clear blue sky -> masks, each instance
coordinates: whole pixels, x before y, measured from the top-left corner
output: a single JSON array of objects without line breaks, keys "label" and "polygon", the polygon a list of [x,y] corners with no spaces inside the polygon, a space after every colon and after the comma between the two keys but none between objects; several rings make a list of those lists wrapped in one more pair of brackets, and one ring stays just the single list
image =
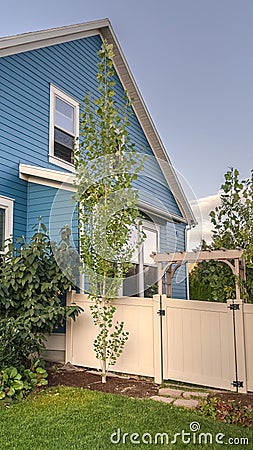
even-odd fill
[{"label": "clear blue sky", "polygon": [[0,16],[0,32],[2,36],[77,23],[109,17],[139,87],[160,135],[175,166],[187,180],[197,197],[205,197],[216,193],[221,185],[224,173],[229,166],[237,167],[244,177],[249,176],[253,163],[253,0],[85,0],[41,0],[9,0],[2,2]]}]

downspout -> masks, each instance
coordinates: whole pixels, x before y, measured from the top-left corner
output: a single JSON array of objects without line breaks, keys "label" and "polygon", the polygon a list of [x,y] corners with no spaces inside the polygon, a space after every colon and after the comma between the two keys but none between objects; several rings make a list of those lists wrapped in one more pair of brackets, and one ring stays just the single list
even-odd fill
[{"label": "downspout", "polygon": [[[189,246],[188,231],[192,229],[194,226],[194,225],[192,226],[188,224],[185,228],[185,247],[186,251],[190,251]],[[187,300],[191,299],[190,298],[189,278],[188,265],[188,261],[186,264],[186,275],[187,273],[186,280],[186,292]]]}]

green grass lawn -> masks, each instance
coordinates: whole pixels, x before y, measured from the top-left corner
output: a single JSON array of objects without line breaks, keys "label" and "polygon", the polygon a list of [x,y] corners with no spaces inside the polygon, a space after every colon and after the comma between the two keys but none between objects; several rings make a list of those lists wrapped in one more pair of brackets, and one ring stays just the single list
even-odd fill
[{"label": "green grass lawn", "polygon": [[[135,448],[142,449],[164,448],[173,449],[188,449],[203,448],[218,449],[225,448],[234,449],[253,448],[253,430],[249,430],[239,427],[224,424],[207,419],[194,411],[162,404],[146,399],[134,399],[82,389],[61,387],[46,390],[37,395],[32,396],[21,402],[12,404],[8,407],[0,407],[0,450],[64,450],[85,449],[92,450],[101,449],[105,450],[114,448],[125,449]],[[179,432],[176,443],[172,444],[161,443],[158,436],[158,444],[154,443],[156,433],[167,433],[170,442],[175,434]],[[200,432],[207,433],[212,433],[213,443],[208,445],[199,445],[194,443],[194,439],[198,441]],[[119,429],[121,430],[120,443],[112,444],[109,437]],[[248,439],[248,445],[244,445],[237,440],[235,445],[226,444],[230,438],[240,439],[244,437]],[[201,431],[195,432],[190,430],[191,422],[199,422]],[[224,446],[215,442],[216,433],[223,433]],[[182,442],[182,430],[191,435],[185,435],[185,440],[190,439],[188,444]],[[129,436],[133,433],[137,433],[141,436],[132,437],[132,444]],[[123,433],[130,433],[125,437],[126,443],[123,443]],[[117,441],[119,435],[115,434],[113,440]],[[146,443],[141,442],[143,438]],[[151,438],[153,443],[149,444]],[[144,433],[148,433],[143,437]]]}]

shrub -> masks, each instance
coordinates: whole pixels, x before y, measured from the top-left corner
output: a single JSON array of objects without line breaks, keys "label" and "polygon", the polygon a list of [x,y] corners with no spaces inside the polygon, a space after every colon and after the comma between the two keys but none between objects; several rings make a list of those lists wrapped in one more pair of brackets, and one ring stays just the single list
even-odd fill
[{"label": "shrub", "polygon": [[18,369],[12,366],[5,368],[0,371],[0,400],[3,400],[4,402],[14,400],[20,400],[31,391],[37,388],[42,386],[47,385],[47,377],[48,375],[46,371],[41,365],[42,364],[40,360],[37,360],[32,364],[30,369],[25,368],[25,366],[22,366]]},{"label": "shrub", "polygon": [[225,401],[215,397],[211,397],[201,402],[198,408],[205,416],[227,423],[236,425],[240,425],[246,427],[253,427],[253,411],[252,406],[245,406],[238,402],[234,400],[229,400]]},{"label": "shrub", "polygon": [[16,245],[9,243],[8,250],[4,256],[0,266],[0,367],[11,365],[18,366],[32,351],[40,352],[47,334],[51,333],[56,326],[62,326],[67,317],[75,319],[81,309],[78,305],[65,306],[61,305],[60,295],[75,286],[75,277],[78,268],[77,257],[73,258],[75,254],[69,244],[70,230],[66,225],[61,231],[62,240],[59,244],[51,243],[45,226],[39,220],[39,224],[34,227],[35,232],[30,240],[19,239]]},{"label": "shrub", "polygon": [[4,367],[8,367],[14,364],[18,367],[22,364],[30,353],[39,353],[43,347],[43,343],[36,334],[32,333],[29,326],[27,324],[23,323],[22,318],[16,318],[10,317],[4,319],[0,317],[0,368]]}]

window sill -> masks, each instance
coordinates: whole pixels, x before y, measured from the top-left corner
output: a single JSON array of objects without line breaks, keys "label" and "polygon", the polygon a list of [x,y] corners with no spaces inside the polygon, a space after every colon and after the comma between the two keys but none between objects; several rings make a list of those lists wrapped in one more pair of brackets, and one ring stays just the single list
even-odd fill
[{"label": "window sill", "polygon": [[76,172],[75,171],[74,165],[58,158],[56,156],[50,155],[49,156],[49,161],[50,163],[58,166],[72,172]]}]

